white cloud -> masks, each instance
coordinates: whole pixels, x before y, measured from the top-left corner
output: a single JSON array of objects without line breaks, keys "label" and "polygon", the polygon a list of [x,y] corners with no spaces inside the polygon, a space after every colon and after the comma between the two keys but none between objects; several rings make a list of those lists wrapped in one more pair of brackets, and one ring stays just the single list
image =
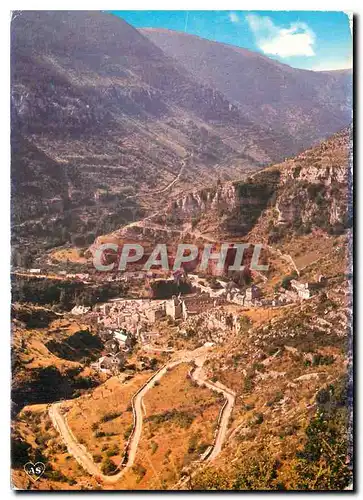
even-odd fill
[{"label": "white cloud", "polygon": [[315,33],[310,29],[306,23],[298,22],[290,24],[289,28],[283,28],[274,24],[270,17],[251,14],[247,14],[246,20],[255,37],[257,46],[266,54],[281,56],[282,58],[294,56],[314,56]]},{"label": "white cloud", "polygon": [[232,23],[239,23],[240,21],[240,19],[238,15],[234,12],[230,12],[229,14],[229,18]]}]

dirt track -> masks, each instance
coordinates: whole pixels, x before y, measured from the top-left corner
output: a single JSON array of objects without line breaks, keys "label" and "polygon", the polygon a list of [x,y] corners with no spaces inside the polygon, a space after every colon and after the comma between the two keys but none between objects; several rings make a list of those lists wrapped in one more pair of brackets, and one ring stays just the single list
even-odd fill
[{"label": "dirt track", "polygon": [[55,428],[56,428],[62,437],[67,447],[68,451],[87,472],[102,482],[111,484],[119,481],[125,473],[127,469],[133,466],[142,432],[143,416],[143,398],[150,389],[166,374],[169,369],[174,367],[181,363],[187,363],[194,361],[197,367],[192,374],[192,378],[200,385],[204,385],[212,390],[223,394],[227,401],[222,410],[220,416],[218,430],[213,448],[207,459],[209,461],[213,460],[221,451],[226,435],[229,419],[234,405],[235,395],[221,384],[215,384],[205,379],[203,369],[203,365],[207,354],[208,348],[202,347],[192,351],[180,352],[176,354],[173,360],[156,372],[134,396],[132,399],[132,403],[134,414],[134,428],[129,445],[127,462],[117,474],[110,476],[104,475],[94,461],[84,446],[79,443],[68,426],[66,419],[61,412],[61,403],[54,403],[49,410],[49,415]]},{"label": "dirt track", "polygon": [[215,459],[219,454],[221,452],[228,428],[228,424],[235,401],[235,393],[220,383],[216,384],[210,381],[205,379],[203,369],[204,359],[198,357],[195,361],[197,367],[192,374],[192,378],[200,385],[204,385],[208,388],[216,392],[223,394],[226,399],[226,403],[222,410],[220,417],[218,429],[213,449],[206,460],[211,461]]}]

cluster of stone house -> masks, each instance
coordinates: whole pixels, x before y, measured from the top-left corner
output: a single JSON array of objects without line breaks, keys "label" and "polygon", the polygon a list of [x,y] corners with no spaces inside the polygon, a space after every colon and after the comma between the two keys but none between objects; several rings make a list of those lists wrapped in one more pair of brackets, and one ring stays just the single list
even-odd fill
[{"label": "cluster of stone house", "polygon": [[237,304],[246,307],[250,307],[256,305],[260,305],[261,292],[260,288],[253,284],[252,286],[243,291],[242,291],[236,287],[232,287],[227,291],[226,296],[226,300]]},{"label": "cluster of stone house", "polygon": [[156,339],[157,339],[160,337],[160,333],[156,332],[152,332],[147,331],[143,332],[140,332],[140,339],[143,344],[145,344],[154,343]]},{"label": "cluster of stone house", "polygon": [[104,342],[104,346],[105,354],[94,363],[91,366],[101,372],[116,374],[123,370],[126,361],[125,358],[125,353],[130,352],[135,342],[134,336],[124,330],[109,330],[101,331],[99,335]]},{"label": "cluster of stone house", "polygon": [[93,308],[97,315],[97,320],[99,327],[103,328],[124,329],[136,335],[137,335],[142,328],[153,324],[164,317],[169,317],[175,320],[187,318],[188,314],[187,308],[184,300],[180,297],[173,296],[171,299],[165,300],[131,300],[114,301],[99,305]]},{"label": "cluster of stone house", "polygon": [[93,363],[91,367],[101,372],[111,374],[117,374],[124,369],[125,363],[125,357],[123,353],[119,352],[118,354],[112,355],[110,354],[100,357],[97,362]]},{"label": "cluster of stone house", "polygon": [[309,287],[309,283],[301,283],[296,280],[292,280],[290,283],[292,289],[297,293],[298,297],[298,298],[305,299],[309,299],[311,296],[311,288]]},{"label": "cluster of stone house", "polygon": [[145,280],[160,276],[156,273],[151,271],[145,272],[147,271],[124,271],[122,272],[108,274],[105,281],[112,282],[121,281],[126,283],[134,281]]},{"label": "cluster of stone house", "polygon": [[116,352],[120,351],[129,352],[133,346],[135,342],[135,336],[131,333],[125,330],[121,329],[106,329],[99,332],[100,339],[105,343],[105,347],[108,352]]},{"label": "cluster of stone house", "polygon": [[194,288],[202,292],[207,294],[212,298],[221,299],[246,307],[250,307],[254,305],[260,305],[261,292],[260,288],[254,285],[242,291],[234,282],[227,282],[220,280],[216,280],[219,284],[220,288],[218,289],[213,288],[207,284],[201,278],[196,275],[189,275]]},{"label": "cluster of stone house", "polygon": [[318,290],[325,286],[326,282],[326,278],[320,275],[317,282],[300,282],[296,280],[291,280],[290,285],[291,289],[285,290],[277,296],[275,298],[272,302],[272,305],[275,306],[295,302],[299,300],[306,300],[311,298],[316,292]]},{"label": "cluster of stone house", "polygon": [[179,331],[181,336],[189,336],[188,332],[194,332],[193,334],[202,342],[212,341],[214,343],[222,343],[231,333],[240,333],[240,314],[236,314],[224,311],[218,307],[213,310],[207,310],[197,315],[188,317],[188,320],[181,325]]},{"label": "cluster of stone house", "polygon": [[198,276],[192,278],[194,287],[202,290],[210,296],[223,300],[237,304],[244,307],[263,306],[271,305],[276,306],[301,300],[305,300],[311,298],[317,290],[325,286],[326,280],[325,276],[319,276],[318,281],[313,283],[303,283],[293,279],[290,283],[291,289],[285,290],[272,300],[268,299],[263,299],[261,289],[257,286],[253,284],[248,288],[242,290],[232,282],[227,283],[221,280],[217,280],[221,287],[220,289],[216,290],[205,284]]}]

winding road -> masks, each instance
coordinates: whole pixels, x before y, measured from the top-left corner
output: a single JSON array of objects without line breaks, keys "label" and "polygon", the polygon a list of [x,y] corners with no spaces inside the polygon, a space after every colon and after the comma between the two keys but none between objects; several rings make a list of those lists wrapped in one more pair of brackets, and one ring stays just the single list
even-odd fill
[{"label": "winding road", "polygon": [[153,191],[149,191],[149,194],[160,194],[166,191],[172,187],[180,178],[184,170],[186,164],[186,160],[192,157],[193,155],[193,153],[190,154],[190,155],[186,157],[182,160],[182,164],[179,172],[177,176],[165,187],[161,189]]},{"label": "winding road", "polygon": [[[140,193],[144,196],[149,196],[155,194],[160,194],[166,191],[172,187],[180,178],[185,168],[186,164],[186,160],[193,157],[193,152],[182,159],[181,162],[182,163],[178,174],[176,176],[168,185],[163,188],[158,189],[153,191],[152,190],[148,190],[145,192]],[[128,199],[132,199],[136,198],[141,195],[139,194],[130,195],[125,198],[124,201],[127,201]]]},{"label": "winding road", "polygon": [[194,360],[197,367],[192,374],[192,378],[200,385],[204,385],[211,390],[220,393],[225,397],[226,401],[222,408],[220,415],[216,438],[213,448],[210,454],[207,456],[206,461],[213,461],[220,453],[227,434],[229,420],[235,403],[235,393],[222,384],[220,383],[214,383],[209,380],[206,380],[204,373],[203,366],[205,359],[200,357]]},{"label": "winding road", "polygon": [[204,346],[193,351],[180,352],[176,354],[175,358],[156,372],[134,395],[132,399],[132,405],[134,416],[134,427],[131,436],[128,448],[127,463],[118,467],[124,467],[117,474],[111,475],[104,475],[95,463],[85,447],[79,443],[69,427],[65,417],[61,411],[61,403],[59,402],[52,404],[49,409],[49,415],[54,426],[61,436],[67,447],[68,451],[89,474],[95,477],[98,481],[111,484],[119,481],[125,473],[127,469],[133,466],[142,432],[143,418],[144,409],[143,402],[143,398],[150,389],[172,368],[181,363],[189,363],[194,361],[196,365],[195,369],[191,374],[192,378],[200,385],[203,385],[216,392],[223,394],[226,399],[219,416],[217,432],[214,445],[210,453],[206,458],[207,462],[213,460],[220,452],[226,437],[229,419],[234,405],[235,397],[234,393],[229,389],[219,383],[213,383],[205,378],[203,367],[209,349]]}]

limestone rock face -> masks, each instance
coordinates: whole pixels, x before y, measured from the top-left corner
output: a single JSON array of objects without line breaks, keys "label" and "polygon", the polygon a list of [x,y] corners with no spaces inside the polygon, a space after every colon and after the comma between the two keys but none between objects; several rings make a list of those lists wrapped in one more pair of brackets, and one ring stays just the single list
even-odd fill
[{"label": "limestone rock face", "polygon": [[[331,74],[296,70],[251,52],[191,38],[187,45],[192,69],[185,70],[182,60],[176,60],[145,32],[140,32],[116,16],[102,12],[23,11],[14,13],[11,28],[12,192],[12,216],[19,238],[30,238],[37,232],[39,238],[53,238],[58,245],[81,233],[104,234],[156,210],[164,211],[171,194],[187,193],[177,204],[183,213],[198,214],[211,209],[230,213],[242,198],[227,181],[243,178],[246,172],[254,172],[263,166],[282,160],[345,126],[349,121],[350,73]],[[244,193],[242,206],[250,206],[257,215],[255,193]],[[232,220],[233,230],[243,233],[250,228],[243,208],[243,223]],[[228,77],[224,63],[240,72],[226,81],[217,81]],[[206,61],[205,75],[196,74],[200,58]],[[173,192],[165,188],[180,174]],[[183,160],[192,157],[185,166],[181,173]],[[212,76],[212,60],[218,63]],[[301,95],[301,90],[308,91],[309,99]],[[222,185],[210,190],[220,178]],[[270,89],[271,82],[276,82],[276,88]]]},{"label": "limestone rock face", "polygon": [[222,231],[231,235],[245,236],[251,231],[257,235],[269,237],[268,233],[277,228],[281,232],[284,227],[294,231],[310,232],[313,228],[321,228],[329,231],[340,230],[349,225],[351,205],[352,201],[349,195],[352,182],[352,175],[350,163],[351,137],[351,129],[345,129],[328,140],[294,158],[272,167],[262,170],[239,182],[227,182],[208,189],[190,191],[178,198],[169,205],[169,212],[181,221],[195,218],[197,225],[215,222]]},{"label": "limestone rock face", "polygon": [[229,211],[233,210],[239,202],[236,184],[231,182],[227,182],[214,187],[201,190],[194,190],[178,198],[173,202],[171,203],[170,208],[175,211],[175,215],[187,217],[200,215],[211,209],[225,209]]}]

